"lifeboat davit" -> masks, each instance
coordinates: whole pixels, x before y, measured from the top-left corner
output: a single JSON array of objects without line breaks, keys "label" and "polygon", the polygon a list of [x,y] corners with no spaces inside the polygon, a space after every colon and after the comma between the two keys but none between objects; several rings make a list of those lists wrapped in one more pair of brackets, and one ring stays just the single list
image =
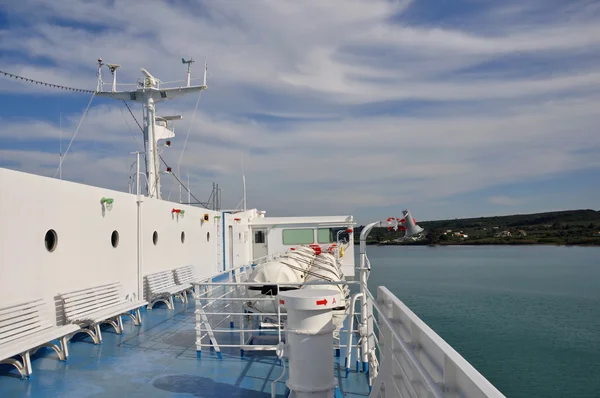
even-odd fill
[{"label": "lifeboat davit", "polygon": [[342,327],[349,307],[350,297],[350,292],[341,269],[340,265],[333,255],[326,253],[322,253],[317,256],[305,279],[305,283],[316,282],[329,282],[333,284],[320,284],[305,284],[300,289],[322,289],[331,290],[340,294],[341,300],[333,309],[333,323],[338,332]]}]

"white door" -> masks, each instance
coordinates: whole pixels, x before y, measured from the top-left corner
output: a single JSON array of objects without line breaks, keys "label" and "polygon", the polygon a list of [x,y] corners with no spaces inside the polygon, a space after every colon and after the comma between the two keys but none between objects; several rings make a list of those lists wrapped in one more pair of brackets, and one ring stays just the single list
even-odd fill
[{"label": "white door", "polygon": [[267,232],[266,229],[253,229],[253,237],[252,256],[253,260],[255,260],[268,255],[268,249],[266,235]]}]

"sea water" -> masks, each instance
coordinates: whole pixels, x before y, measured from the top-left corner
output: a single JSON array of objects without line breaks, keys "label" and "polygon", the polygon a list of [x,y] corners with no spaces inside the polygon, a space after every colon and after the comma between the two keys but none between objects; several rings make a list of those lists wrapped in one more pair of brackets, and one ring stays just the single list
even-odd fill
[{"label": "sea water", "polygon": [[438,246],[434,247],[368,246],[367,253],[372,265],[369,287],[374,293],[378,285],[386,286],[505,395],[509,397],[600,397],[600,248],[544,246]]}]

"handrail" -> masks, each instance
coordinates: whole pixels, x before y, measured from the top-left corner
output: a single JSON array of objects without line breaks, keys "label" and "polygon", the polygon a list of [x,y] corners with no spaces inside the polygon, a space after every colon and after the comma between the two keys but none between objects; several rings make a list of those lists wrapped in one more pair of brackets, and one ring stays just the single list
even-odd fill
[{"label": "handrail", "polygon": [[[384,316],[379,317],[389,329],[392,335],[412,365],[417,371],[425,383],[429,390],[433,393],[436,398],[443,398],[443,394],[439,389],[436,383],[424,368],[395,329],[392,323]],[[379,305],[372,295],[370,291],[366,289],[367,296],[372,302],[373,308],[377,310],[377,313],[384,314]]]},{"label": "handrail", "polygon": [[[387,368],[382,368],[382,372],[377,378],[383,377],[383,371],[390,371],[389,367],[400,370],[406,377],[406,373],[395,351],[397,346],[402,355],[425,383],[428,389],[437,397],[443,396],[442,392],[454,391],[457,395],[467,397],[505,397],[488,380],[416,315],[397,297],[386,288],[379,286],[377,295],[378,301],[374,298],[371,292],[367,291],[368,299],[372,301],[373,308],[379,313],[379,317],[375,320],[374,313],[370,314],[382,333],[380,324],[385,325],[393,340],[392,347],[383,347],[383,351],[379,350],[382,358],[388,358],[387,355],[391,355],[391,359],[397,361],[398,366],[388,364]],[[410,337],[408,342],[399,333],[398,322],[403,325]],[[382,303],[387,303],[391,305],[393,313],[388,316],[389,311],[384,310]],[[383,380],[376,380],[376,387],[380,387]],[[419,350],[419,357],[414,353],[413,349]],[[434,381],[434,376],[440,379]],[[425,366],[432,368],[428,371]],[[409,385],[411,380],[407,379]],[[389,376],[393,379],[393,374]],[[397,313],[400,317],[396,318]],[[374,388],[373,392],[378,391]]]}]

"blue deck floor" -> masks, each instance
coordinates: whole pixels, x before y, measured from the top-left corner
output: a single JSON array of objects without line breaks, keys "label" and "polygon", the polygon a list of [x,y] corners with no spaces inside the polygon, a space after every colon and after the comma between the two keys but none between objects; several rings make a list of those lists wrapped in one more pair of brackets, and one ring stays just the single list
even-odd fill
[{"label": "blue deck floor", "polygon": [[[125,329],[123,335],[117,335],[112,328],[103,327],[103,343],[96,346],[86,334],[78,334],[69,344],[70,355],[67,362],[60,362],[52,349],[41,348],[32,358],[33,376],[28,380],[22,380],[15,368],[9,365],[0,365],[0,398],[32,397],[36,398],[101,397],[235,397],[270,398],[272,381],[281,376],[282,368],[274,354],[258,353],[248,353],[244,356],[224,354],[222,361],[212,352],[203,352],[201,360],[196,357],[194,303],[191,299],[188,305],[177,303],[174,312],[159,304],[151,311],[142,311],[143,324],[136,328],[129,319],[125,317]],[[343,366],[344,352],[338,361],[335,372],[342,395],[348,397],[368,397],[368,386],[365,374],[353,371],[346,377]],[[287,390],[284,382],[278,382],[277,387],[278,398],[286,396]]]}]

